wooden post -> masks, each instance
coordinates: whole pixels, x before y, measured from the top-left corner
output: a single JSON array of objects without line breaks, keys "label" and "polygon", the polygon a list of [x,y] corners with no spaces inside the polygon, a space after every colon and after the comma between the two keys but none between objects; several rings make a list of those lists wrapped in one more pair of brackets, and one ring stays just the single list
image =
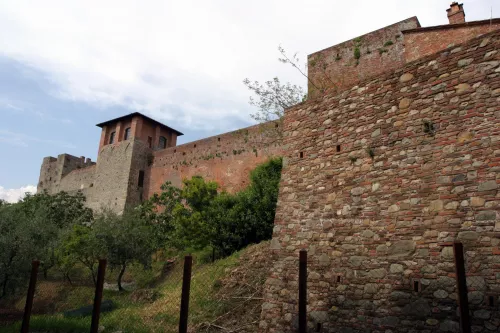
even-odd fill
[{"label": "wooden post", "polygon": [[307,252],[305,249],[301,249],[299,256],[299,305],[298,303],[299,309],[299,333],[307,333]]},{"label": "wooden post", "polygon": [[95,290],[94,305],[93,303],[92,317],[90,333],[98,333],[100,313],[103,290],[103,286],[104,282],[107,259],[100,259],[98,268],[97,281]]},{"label": "wooden post", "polygon": [[33,260],[32,263],[31,273],[28,290],[27,294],[25,307],[21,329],[21,333],[29,333],[29,325],[32,309],[33,302],[37,279],[39,264],[41,263],[37,260]]},{"label": "wooden post", "polygon": [[455,268],[457,284],[458,299],[458,303],[460,316],[460,327],[461,333],[471,333],[471,326],[469,310],[468,298],[468,294],[466,280],[465,266],[464,259],[463,244],[459,242],[454,242],[453,245],[455,264]]},{"label": "wooden post", "polygon": [[179,329],[179,333],[187,333],[188,327],[189,298],[190,290],[191,277],[192,265],[192,255],[187,255],[189,256],[185,256],[183,276],[182,292],[181,299],[180,312]]}]

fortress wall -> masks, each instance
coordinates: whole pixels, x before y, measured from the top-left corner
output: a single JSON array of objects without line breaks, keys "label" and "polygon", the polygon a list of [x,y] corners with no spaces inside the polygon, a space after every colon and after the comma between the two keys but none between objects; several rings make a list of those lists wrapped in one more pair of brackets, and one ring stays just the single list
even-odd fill
[{"label": "fortress wall", "polygon": [[[80,181],[76,180],[73,175],[66,179],[71,174],[77,171],[79,176],[75,178],[92,178],[91,174],[93,173],[92,168],[96,164],[85,157],[78,157],[68,154],[60,154],[57,158],[51,157],[44,158],[41,168],[37,191],[40,192],[46,191],[50,194],[54,194],[60,191],[65,191],[69,192],[79,189],[81,184]],[[72,183],[74,179],[77,183]]]},{"label": "fortress wall", "polygon": [[[500,29],[500,19],[495,19],[490,22],[490,20],[472,22],[462,24],[441,26],[429,28],[415,29],[404,32],[405,52],[405,56],[406,62],[410,62],[452,46],[460,44],[482,34],[488,33],[495,30]],[[452,49],[451,52],[455,52],[459,49]]]},{"label": "fortress wall", "polygon": [[73,192],[78,190],[82,190],[92,188],[93,186],[95,175],[96,166],[93,165],[88,167],[74,170],[69,173],[61,179],[59,186],[59,191]]},{"label": "fortress wall", "polygon": [[[361,332],[458,331],[453,255],[442,243],[457,240],[464,242],[468,275],[474,275],[479,284],[469,284],[474,331],[481,332],[498,327],[499,313],[486,305],[486,296],[493,295],[498,300],[500,293],[500,54],[500,30],[463,44],[457,52],[442,51],[338,94],[300,104],[285,112],[285,132],[286,160],[282,174],[272,245],[276,258],[266,283],[260,326],[261,332],[294,332],[297,328],[298,253],[300,249],[308,249],[308,318],[311,331],[322,325],[321,332]],[[419,290],[413,290],[415,280],[420,284]]]},{"label": "fortress wall", "polygon": [[95,169],[94,186],[87,193],[87,198],[88,206],[95,210],[99,210],[104,207],[109,208],[119,213],[123,212],[126,207],[128,193],[130,173],[134,149],[139,145],[143,145],[142,143],[133,139],[128,140],[104,146],[99,153],[98,162]]},{"label": "fortress wall", "polygon": [[154,193],[160,191],[160,186],[168,180],[175,186],[180,186],[182,179],[200,175],[209,180],[215,180],[224,189],[230,192],[234,192],[248,185],[249,179],[249,172],[259,164],[263,163],[271,156],[282,156],[282,148],[277,144],[274,136],[267,136],[261,126],[255,126],[219,135],[154,152],[154,161],[147,173],[149,181],[145,190],[148,197]]},{"label": "fortress wall", "polygon": [[[405,49],[402,30],[411,29],[419,27],[420,25],[416,16],[345,42],[314,53],[308,56],[308,77],[318,86],[326,86],[330,87],[334,85],[342,90],[359,82],[383,73],[389,70],[402,67],[405,63],[404,54]],[[309,97],[315,97],[318,93],[315,87],[309,82]],[[360,51],[360,57],[357,62],[354,53],[356,46],[358,46]],[[392,45],[383,46],[387,43],[392,43]]]}]

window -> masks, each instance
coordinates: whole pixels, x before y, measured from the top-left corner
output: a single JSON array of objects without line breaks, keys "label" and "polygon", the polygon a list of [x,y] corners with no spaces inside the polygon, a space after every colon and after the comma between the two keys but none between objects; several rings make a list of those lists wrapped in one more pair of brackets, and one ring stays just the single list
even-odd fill
[{"label": "window", "polygon": [[139,171],[138,186],[139,187],[143,187],[144,183],[144,172],[145,171],[141,170]]},{"label": "window", "polygon": [[131,128],[129,127],[125,129],[124,138],[124,140],[128,140],[130,137],[131,132]]},{"label": "window", "polygon": [[159,139],[158,148],[163,149],[165,149],[167,146],[167,141],[165,137],[164,136],[160,136]]},{"label": "window", "polygon": [[110,135],[109,142],[109,144],[113,144],[115,139],[115,136],[116,132],[112,132]]},{"label": "window", "polygon": [[148,136],[148,147],[151,148],[152,148],[152,137],[150,136]]}]

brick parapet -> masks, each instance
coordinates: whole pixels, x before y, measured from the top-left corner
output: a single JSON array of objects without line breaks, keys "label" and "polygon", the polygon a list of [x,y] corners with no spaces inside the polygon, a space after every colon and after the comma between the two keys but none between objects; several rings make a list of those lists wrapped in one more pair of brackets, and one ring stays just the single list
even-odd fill
[{"label": "brick parapet", "polygon": [[[500,55],[500,31],[495,31],[458,46],[454,52],[448,49],[413,62],[404,67],[363,82],[336,95],[328,94],[286,110],[284,122],[286,155],[280,188],[272,245],[276,259],[266,283],[260,326],[262,332],[296,332],[297,318],[298,251],[303,248],[309,251],[308,299],[309,325],[313,331],[319,323],[323,332],[394,331],[454,331],[458,330],[452,256],[448,249],[440,247],[440,243],[459,240],[465,243],[468,272],[481,280],[482,286],[474,289],[473,322],[478,333],[500,322],[499,314],[485,306],[487,290],[500,290],[500,272],[498,257],[500,242]],[[413,291],[414,280],[420,284],[419,291]]]},{"label": "brick parapet", "polygon": [[182,179],[191,177],[199,174],[208,180],[214,180],[218,182],[221,188],[229,192],[234,192],[248,185],[249,172],[259,164],[265,162],[269,157],[282,155],[282,149],[281,144],[277,137],[268,133],[278,133],[280,129],[274,127],[274,123],[270,124],[270,129],[263,130],[262,125],[258,125],[214,136],[153,152],[154,160],[148,171],[148,183],[145,188],[148,197],[154,193],[160,191],[160,186],[168,180],[175,185],[180,187]]}]

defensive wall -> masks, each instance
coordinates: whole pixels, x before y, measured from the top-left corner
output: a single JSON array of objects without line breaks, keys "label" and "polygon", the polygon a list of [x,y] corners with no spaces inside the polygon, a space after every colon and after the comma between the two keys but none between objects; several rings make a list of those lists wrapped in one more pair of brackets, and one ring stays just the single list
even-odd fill
[{"label": "defensive wall", "polygon": [[[282,156],[282,149],[279,138],[279,123],[271,123],[267,125],[258,125],[184,144],[155,152],[153,163],[148,171],[148,186],[146,190],[148,197],[154,193],[160,191],[160,186],[169,180],[174,186],[180,186],[183,179],[198,175],[202,175],[205,179],[216,181],[224,190],[233,193],[247,186],[249,182],[249,173],[258,165],[266,161],[272,156]],[[267,129],[260,126],[267,126]]]},{"label": "defensive wall", "polygon": [[400,68],[406,64],[444,49],[467,41],[479,35],[500,29],[500,18],[486,20],[466,22],[462,4],[454,2],[447,11],[450,24],[427,27],[421,27],[417,17],[412,17],[311,54],[308,57],[308,73],[310,81],[308,87],[309,97],[315,97],[320,95],[322,91],[335,90],[339,91],[350,87],[360,82],[377,76],[388,71]]},{"label": "defensive wall", "polygon": [[286,110],[284,122],[285,157],[272,242],[275,260],[266,283],[260,326],[261,332],[293,332],[297,330],[298,256],[300,248],[308,250],[308,322],[310,331],[333,332],[458,332],[454,273],[453,254],[443,243],[458,240],[464,243],[468,275],[473,275],[482,281],[481,287],[469,288],[469,298],[473,300],[473,328],[475,332],[497,331],[500,323],[499,312],[487,307],[486,296],[491,295],[498,301],[500,288],[500,29],[418,60],[335,94],[328,94]]},{"label": "defensive wall", "polygon": [[[159,191],[162,184],[169,181],[176,186],[180,186],[183,179],[198,175],[217,182],[223,190],[233,193],[248,185],[250,171],[273,156],[282,156],[282,151],[279,139],[279,123],[269,123],[265,125],[258,125],[176,146],[169,139],[170,145],[164,149],[157,149],[148,145],[143,134],[132,136],[128,139],[109,143],[110,133],[115,132],[118,139],[123,136],[123,129],[132,126],[132,133],[144,133],[144,127],[147,134],[159,136],[162,131],[150,126],[140,125],[146,121],[135,119],[121,122],[125,125],[107,124],[103,129],[97,162],[63,153],[57,157],[45,157],[41,168],[38,192],[46,191],[51,194],[63,191],[70,193],[81,191],[85,196],[89,207],[95,210],[109,208],[119,213],[123,212],[126,208],[135,206]],[[135,130],[134,126],[142,126],[143,131]]]},{"label": "defensive wall", "polygon": [[309,84],[308,92],[310,97],[316,97],[321,92],[316,88],[331,87],[342,89],[354,85],[358,82],[375,76],[392,69],[400,68],[405,64],[404,39],[401,31],[421,27],[417,17],[413,17],[377,30],[314,53],[308,56],[308,75],[313,84]]}]

